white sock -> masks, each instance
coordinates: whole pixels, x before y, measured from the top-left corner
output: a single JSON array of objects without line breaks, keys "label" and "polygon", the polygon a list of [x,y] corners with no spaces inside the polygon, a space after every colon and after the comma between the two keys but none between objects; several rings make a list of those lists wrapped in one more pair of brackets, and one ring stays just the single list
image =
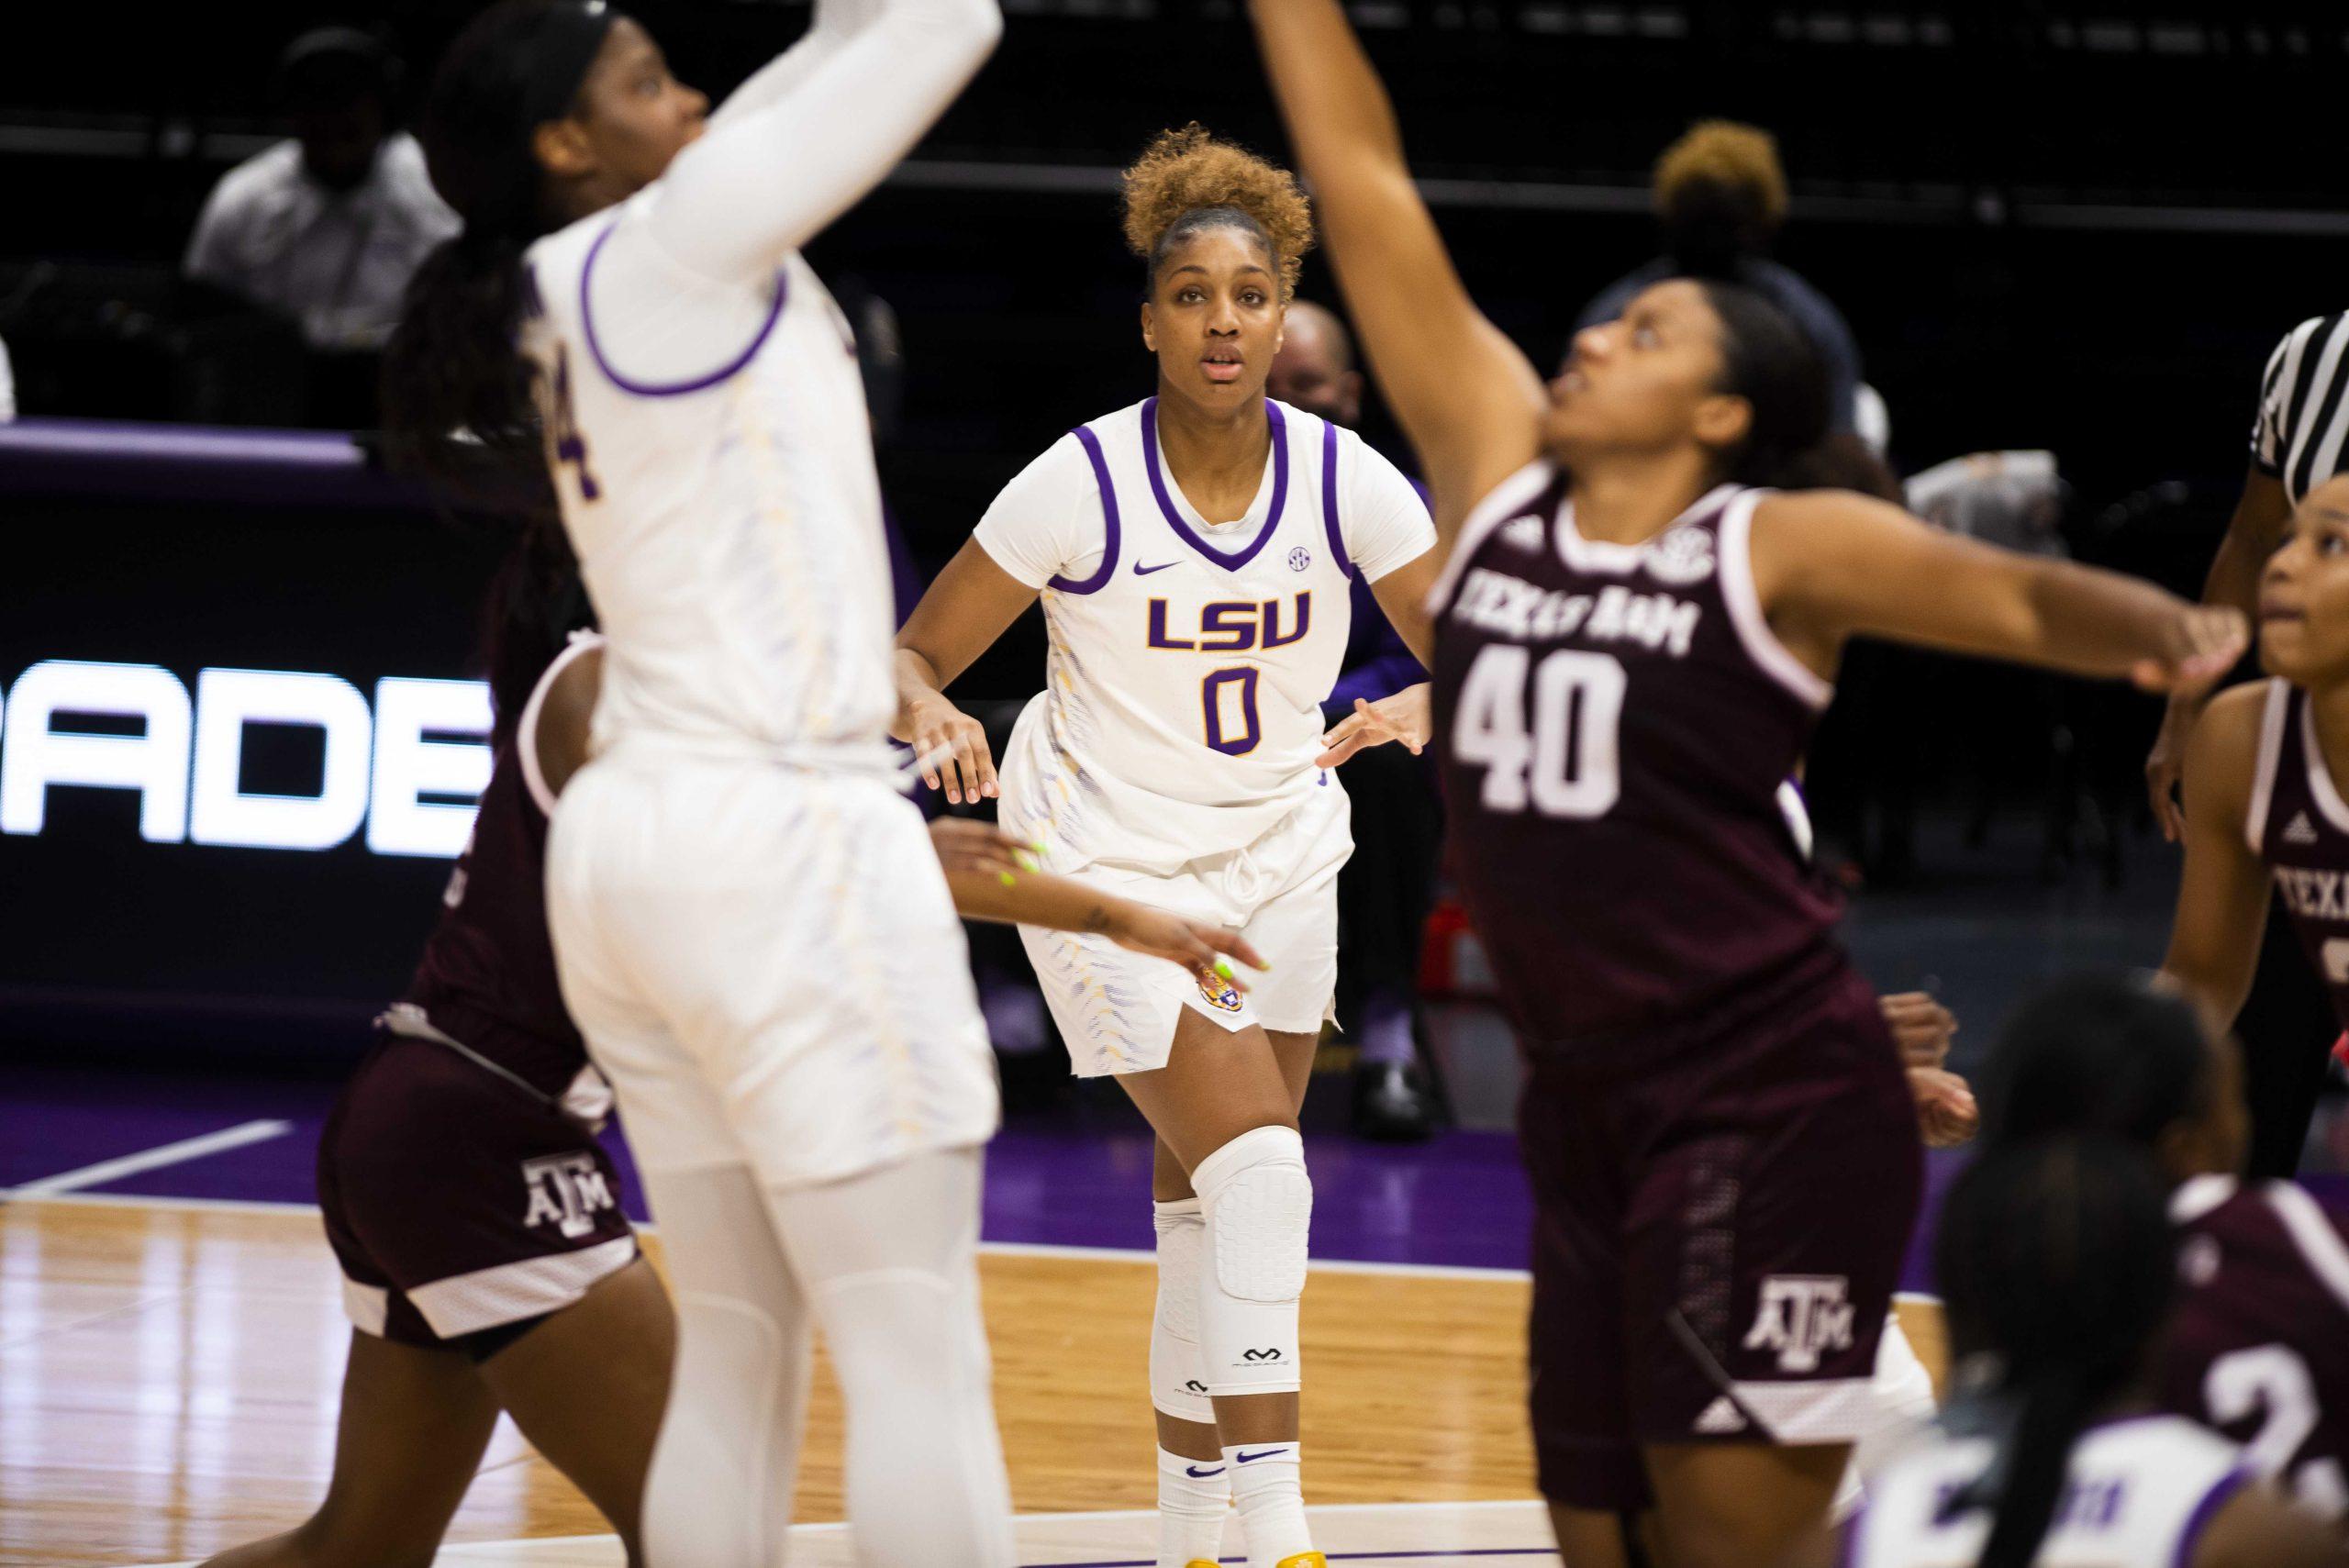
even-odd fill
[{"label": "white sock", "polygon": [[1293,1441],[1228,1445],[1222,1448],[1246,1544],[1249,1568],[1275,1568],[1314,1550],[1304,1514],[1301,1494],[1300,1444]]},{"label": "white sock", "polygon": [[1215,1563],[1219,1558],[1224,1519],[1231,1502],[1230,1465],[1228,1460],[1200,1461],[1175,1454],[1162,1448],[1157,1452],[1160,1536],[1156,1568],[1187,1568],[1196,1562]]}]

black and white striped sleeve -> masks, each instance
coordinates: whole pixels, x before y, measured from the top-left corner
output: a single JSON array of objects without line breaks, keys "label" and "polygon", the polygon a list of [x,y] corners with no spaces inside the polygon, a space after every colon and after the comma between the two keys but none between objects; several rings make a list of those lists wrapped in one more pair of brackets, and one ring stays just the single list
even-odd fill
[{"label": "black and white striped sleeve", "polygon": [[2266,366],[2251,443],[2253,461],[2261,471],[2282,481],[2292,505],[2343,468],[2344,437],[2349,437],[2349,311],[2302,321],[2278,343]]}]

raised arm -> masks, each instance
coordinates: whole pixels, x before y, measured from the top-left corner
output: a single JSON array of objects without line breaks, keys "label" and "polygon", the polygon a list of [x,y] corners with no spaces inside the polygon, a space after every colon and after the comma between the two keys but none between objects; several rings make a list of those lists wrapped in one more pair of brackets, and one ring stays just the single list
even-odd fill
[{"label": "raised arm", "polygon": [[2184,759],[2184,865],[2171,937],[2163,969],[2196,1006],[2214,1033],[2230,1029],[2251,984],[2267,919],[2270,876],[2247,842],[2248,814],[2267,691],[2265,682],[2232,689],[2210,703],[2190,732]]},{"label": "raised arm", "polygon": [[730,102],[702,139],[678,157],[659,183],[647,230],[672,262],[720,283],[762,284],[785,252],[805,243],[872,189],[906,155],[986,59],[1003,27],[995,0],[850,0],[850,10],[869,5],[872,13],[861,28],[835,27],[830,13],[843,0],[819,0],[810,66],[800,67],[795,50],[774,65],[780,83],[752,79],[753,97],[739,110]]},{"label": "raised arm", "polygon": [[1761,607],[1780,640],[1818,674],[1832,671],[1845,639],[1865,634],[1949,651],[2008,660],[2097,678],[2128,678],[2148,690],[2201,692],[2223,676],[2247,643],[2247,620],[2238,610],[2196,606],[2142,581],[2064,562],[2006,551],[1935,530],[1889,504],[1844,492],[1809,492],[1767,497],[1755,508],[1752,536],[1753,579]]},{"label": "raised arm", "polygon": [[1408,171],[1391,103],[1336,0],[1251,0],[1250,12],[1300,169],[1312,187],[1329,253],[1380,390],[1417,451],[1434,496],[1434,512],[1446,549],[1469,509],[1497,484],[1537,456],[1545,395],[1526,356],[1480,313],[1466,292]]}]

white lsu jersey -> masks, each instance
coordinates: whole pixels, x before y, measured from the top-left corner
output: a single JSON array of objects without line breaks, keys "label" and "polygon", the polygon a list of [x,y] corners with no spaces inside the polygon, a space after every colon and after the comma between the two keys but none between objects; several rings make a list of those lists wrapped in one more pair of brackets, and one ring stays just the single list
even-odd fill
[{"label": "white lsu jersey", "polygon": [[1152,398],[1079,427],[1029,465],[992,504],[974,536],[1002,570],[1041,593],[1049,645],[1046,687],[1024,712],[1002,765],[1005,823],[1041,844],[1052,869],[1166,869],[1249,845],[1289,817],[1314,789],[1341,787],[1314,763],[1325,728],[1320,705],[1334,687],[1349,637],[1353,574],[1375,581],[1434,548],[1433,524],[1409,481],[1352,432],[1270,399],[1271,452],[1255,500],[1238,521],[1209,526],[1165,472]]},{"label": "white lsu jersey", "polygon": [[891,656],[895,617],[879,491],[852,333],[827,290],[796,250],[757,292],[716,284],[662,261],[657,242],[633,246],[634,272],[609,277],[597,259],[618,227],[647,221],[652,189],[570,227],[531,247],[522,349],[532,364],[563,517],[608,642],[594,728],[596,754],[644,734],[703,750],[869,752],[877,762],[895,705]]},{"label": "white lsu jersey", "polygon": [[[2177,1568],[2191,1562],[2201,1534],[2222,1505],[2253,1478],[2240,1448],[2182,1417],[2149,1415],[2114,1421],[2086,1431],[2074,1446],[2055,1518],[2033,1562],[2034,1568]],[[1973,1568],[1987,1541],[1992,1514],[1985,1507],[1948,1515],[1948,1506],[1991,1462],[1996,1445],[1987,1437],[1954,1438],[1936,1433],[1872,1476],[1864,1511],[1848,1526],[1841,1562],[1848,1568]]]}]

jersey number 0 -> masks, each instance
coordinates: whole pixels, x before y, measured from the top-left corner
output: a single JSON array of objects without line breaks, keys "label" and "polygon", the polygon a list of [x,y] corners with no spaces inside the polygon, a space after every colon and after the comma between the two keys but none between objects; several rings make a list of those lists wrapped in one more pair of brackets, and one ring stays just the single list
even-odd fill
[{"label": "jersey number 0", "polygon": [[1553,651],[1535,663],[1528,648],[1495,643],[1480,651],[1461,689],[1452,744],[1458,758],[1486,767],[1480,801],[1490,812],[1520,813],[1531,807],[1546,816],[1591,819],[1606,815],[1620,798],[1619,728],[1628,679],[1620,662],[1609,655],[1579,651]]}]

